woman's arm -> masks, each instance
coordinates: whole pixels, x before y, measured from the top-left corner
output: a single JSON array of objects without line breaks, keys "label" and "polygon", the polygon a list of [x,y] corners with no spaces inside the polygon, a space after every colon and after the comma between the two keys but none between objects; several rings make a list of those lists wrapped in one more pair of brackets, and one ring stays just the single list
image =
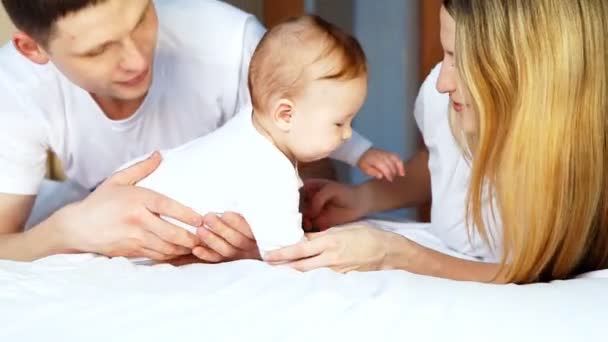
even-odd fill
[{"label": "woman's arm", "polygon": [[470,261],[446,255],[422,246],[400,235],[364,225],[354,225],[346,227],[331,229],[325,232],[308,234],[308,241],[274,251],[266,255],[265,260],[271,263],[286,263],[290,266],[301,271],[307,271],[323,267],[328,267],[338,272],[386,270],[391,269],[399,269],[418,274],[457,280],[502,283],[506,282],[502,276],[496,276],[500,270],[501,265]]},{"label": "woman's arm", "polygon": [[499,264],[487,263],[466,260],[444,254],[440,252],[422,246],[406,238],[391,232],[387,232],[386,238],[387,254],[382,266],[383,269],[399,269],[418,274],[450,279],[454,280],[473,281],[495,283],[504,283],[505,281]]},{"label": "woman's arm", "polygon": [[424,148],[416,153],[406,164],[406,176],[397,178],[392,182],[384,180],[373,180],[358,186],[352,186],[324,180],[312,180],[305,183],[303,191],[304,206],[304,214],[307,222],[311,222],[317,228],[324,229],[348,222],[357,220],[367,215],[382,211],[421,205],[429,202],[431,198],[431,188],[430,175],[428,167],[428,151]]}]

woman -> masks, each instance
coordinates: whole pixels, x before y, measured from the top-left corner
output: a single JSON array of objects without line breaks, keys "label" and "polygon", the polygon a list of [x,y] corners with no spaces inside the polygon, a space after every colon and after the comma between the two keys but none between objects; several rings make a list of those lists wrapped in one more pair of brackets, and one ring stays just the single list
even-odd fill
[{"label": "woman", "polygon": [[[483,0],[446,0],[441,11],[441,39],[445,54],[439,75],[436,70],[424,84],[417,104],[417,120],[428,147],[408,162],[408,175],[394,185],[375,180],[354,188],[329,182],[308,185],[313,195],[310,216],[322,227],[359,219],[369,213],[422,203],[433,193],[432,227],[439,236],[450,241],[469,241],[460,251],[482,260],[478,262],[454,258],[426,248],[396,234],[357,225],[310,235],[310,241],[267,255],[269,261],[290,261],[292,266],[304,270],[328,266],[340,271],[357,270],[398,269],[452,279],[525,283],[569,278],[583,272],[608,267],[608,46],[608,3],[603,0],[547,0],[525,1]],[[438,116],[429,97],[440,98],[428,85],[435,77],[439,92],[449,97],[449,114],[444,108]],[[442,117],[452,136],[440,130]],[[465,219],[462,225],[450,226],[459,216]],[[450,157],[457,147],[461,157]],[[458,191],[467,187],[466,197]]]}]

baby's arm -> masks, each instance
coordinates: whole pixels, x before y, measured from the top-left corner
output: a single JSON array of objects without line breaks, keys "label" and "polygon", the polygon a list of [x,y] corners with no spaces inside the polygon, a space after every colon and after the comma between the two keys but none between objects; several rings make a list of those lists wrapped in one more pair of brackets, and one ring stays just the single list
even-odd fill
[{"label": "baby's arm", "polygon": [[372,148],[364,153],[357,164],[360,169],[366,174],[377,179],[386,179],[392,182],[396,176],[405,176],[405,169],[403,161],[400,157],[393,153],[373,148]]},{"label": "baby's arm", "polygon": [[402,159],[395,154],[372,147],[372,143],[367,139],[353,130],[353,136],[330,155],[334,159],[339,160],[360,168],[366,175],[379,179],[386,179],[391,181],[398,176],[405,176],[405,171]]}]

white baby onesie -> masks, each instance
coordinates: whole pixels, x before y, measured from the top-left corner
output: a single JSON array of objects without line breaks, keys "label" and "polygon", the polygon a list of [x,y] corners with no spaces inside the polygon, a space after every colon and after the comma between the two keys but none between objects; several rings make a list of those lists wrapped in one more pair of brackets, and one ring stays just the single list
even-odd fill
[{"label": "white baby onesie", "polygon": [[[303,239],[302,217],[299,211],[299,188],[303,185],[296,169],[285,155],[267,139],[256,130],[252,122],[251,108],[244,108],[231,121],[215,131],[175,149],[162,151],[163,159],[158,169],[137,185],[163,194],[195,210],[200,214],[234,212],[241,214],[250,225],[262,256],[269,251],[297,243]],[[165,219],[193,232],[194,228],[170,218]]]}]

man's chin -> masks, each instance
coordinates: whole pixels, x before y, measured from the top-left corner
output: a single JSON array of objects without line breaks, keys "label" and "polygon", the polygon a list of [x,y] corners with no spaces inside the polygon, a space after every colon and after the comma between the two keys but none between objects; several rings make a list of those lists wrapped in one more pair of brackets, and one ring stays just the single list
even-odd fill
[{"label": "man's chin", "polygon": [[128,101],[140,99],[146,95],[149,91],[152,83],[150,78],[140,85],[133,86],[123,85],[125,84],[116,83],[114,89],[113,93],[115,94],[114,98],[123,100]]},{"label": "man's chin", "polygon": [[141,89],[118,89],[112,93],[111,97],[118,100],[127,101],[133,101],[141,99],[146,96],[149,90],[149,86]]}]

